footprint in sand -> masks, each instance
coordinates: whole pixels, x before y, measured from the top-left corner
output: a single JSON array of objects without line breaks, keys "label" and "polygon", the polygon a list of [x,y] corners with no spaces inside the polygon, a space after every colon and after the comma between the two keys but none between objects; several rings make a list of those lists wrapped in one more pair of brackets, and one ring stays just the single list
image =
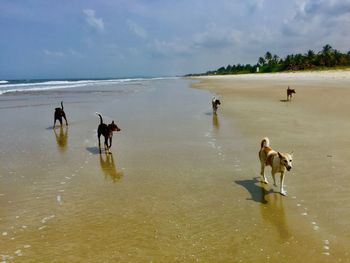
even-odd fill
[{"label": "footprint in sand", "polygon": [[324,240],[324,244],[323,249],[324,250],[323,254],[329,256],[330,254],[329,249],[330,251],[330,244],[329,240]]}]

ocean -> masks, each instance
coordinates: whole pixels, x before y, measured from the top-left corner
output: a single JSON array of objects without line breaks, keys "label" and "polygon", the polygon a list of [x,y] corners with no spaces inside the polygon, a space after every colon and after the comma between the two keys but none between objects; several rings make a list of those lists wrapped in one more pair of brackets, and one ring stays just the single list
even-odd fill
[{"label": "ocean", "polygon": [[119,84],[127,82],[134,82],[164,79],[173,79],[171,78],[156,77],[154,78],[131,78],[109,79],[36,79],[14,80],[0,80],[0,95],[7,94],[17,93],[22,92],[30,92],[52,90],[65,89],[82,88],[86,87],[107,86]]}]

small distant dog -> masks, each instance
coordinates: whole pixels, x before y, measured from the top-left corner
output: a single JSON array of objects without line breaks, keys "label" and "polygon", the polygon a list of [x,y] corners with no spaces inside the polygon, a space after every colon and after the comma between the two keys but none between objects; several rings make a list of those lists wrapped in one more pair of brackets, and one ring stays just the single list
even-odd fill
[{"label": "small distant dog", "polygon": [[61,101],[61,108],[55,108],[54,117],[54,123],[53,128],[55,128],[55,125],[57,120],[59,121],[61,126],[62,126],[62,118],[64,118],[67,126],[68,124],[68,122],[67,121],[65,111],[64,113],[63,101]]},{"label": "small distant dog", "polygon": [[287,101],[292,99],[292,95],[293,93],[296,94],[295,89],[290,89],[289,85],[288,87],[287,92]]},{"label": "small distant dog", "polygon": [[112,145],[112,139],[114,130],[115,131],[120,131],[120,129],[112,120],[112,123],[107,125],[108,124],[104,124],[103,121],[102,116],[99,114],[97,112],[97,116],[98,114],[100,118],[100,123],[97,130],[99,145],[100,151],[101,149],[100,136],[103,135],[105,139],[104,146],[105,144],[105,148],[110,154],[110,149]]},{"label": "small distant dog", "polygon": [[213,97],[212,100],[212,108],[215,115],[217,113],[218,105],[222,105],[221,104],[220,100],[215,97]]},{"label": "small distant dog", "polygon": [[280,193],[285,196],[286,192],[283,187],[284,182],[285,170],[290,171],[292,168],[292,154],[284,153],[277,152],[272,149],[269,144],[269,139],[266,137],[261,140],[261,148],[259,152],[259,157],[261,165],[261,176],[263,176],[263,182],[267,184],[268,182],[265,176],[264,170],[266,166],[271,166],[272,168],[271,172],[275,187],[276,185],[275,173],[281,173]]}]

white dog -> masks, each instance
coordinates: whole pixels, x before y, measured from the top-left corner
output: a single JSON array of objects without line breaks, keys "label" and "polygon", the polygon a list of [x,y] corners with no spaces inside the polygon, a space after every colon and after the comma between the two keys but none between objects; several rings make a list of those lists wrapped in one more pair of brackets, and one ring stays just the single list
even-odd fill
[{"label": "white dog", "polygon": [[270,146],[269,139],[266,137],[261,140],[261,148],[259,152],[259,157],[261,165],[261,174],[263,177],[263,182],[267,184],[268,182],[265,176],[264,170],[266,166],[271,166],[272,168],[271,172],[275,187],[276,185],[275,173],[281,173],[281,177],[280,192],[282,195],[286,195],[286,191],[283,189],[285,170],[290,171],[292,167],[292,153],[288,154],[289,153],[282,153],[274,151]]}]

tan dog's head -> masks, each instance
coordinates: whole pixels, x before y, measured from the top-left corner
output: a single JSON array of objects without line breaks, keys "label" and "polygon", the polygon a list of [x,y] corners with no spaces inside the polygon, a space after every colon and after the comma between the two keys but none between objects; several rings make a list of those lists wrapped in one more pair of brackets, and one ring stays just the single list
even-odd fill
[{"label": "tan dog's head", "polygon": [[293,156],[293,152],[289,154],[290,153],[282,153],[278,152],[278,157],[279,155],[281,165],[285,166],[285,167],[289,172],[292,168],[292,162]]}]

